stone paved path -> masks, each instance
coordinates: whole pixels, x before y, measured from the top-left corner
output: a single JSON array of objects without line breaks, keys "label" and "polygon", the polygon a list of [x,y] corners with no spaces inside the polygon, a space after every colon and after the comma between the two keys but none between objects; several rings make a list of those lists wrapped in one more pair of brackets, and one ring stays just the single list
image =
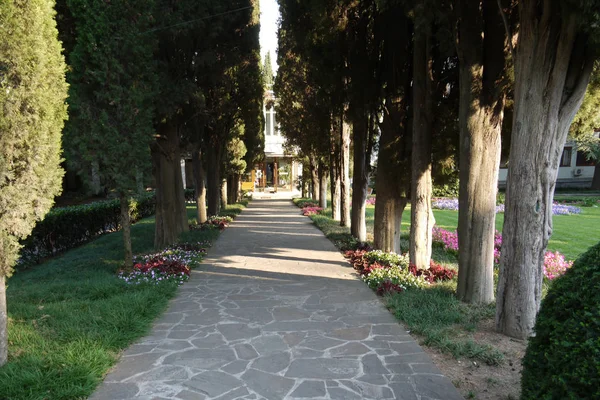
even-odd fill
[{"label": "stone paved path", "polygon": [[221,236],[212,249],[204,264],[181,289],[167,311],[154,325],[152,333],[128,349],[91,399],[95,400],[144,399],[370,399],[462,399],[454,387],[366,285],[358,280],[349,265],[335,248],[289,200],[263,199],[254,201]]}]

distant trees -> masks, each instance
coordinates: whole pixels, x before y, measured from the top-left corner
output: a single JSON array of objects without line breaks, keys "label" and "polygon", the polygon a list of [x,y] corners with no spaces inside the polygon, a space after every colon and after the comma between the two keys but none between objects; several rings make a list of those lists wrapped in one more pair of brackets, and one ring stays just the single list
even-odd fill
[{"label": "distant trees", "polygon": [[61,132],[67,115],[65,100],[67,93],[65,78],[65,64],[54,19],[54,2],[50,0],[10,0],[0,2],[0,107],[2,114],[0,121],[0,366],[7,362],[8,348],[6,294],[6,279],[11,276],[20,248],[19,241],[29,235],[36,222],[44,217],[53,204],[54,197],[60,193],[63,171],[60,167],[61,157]]}]

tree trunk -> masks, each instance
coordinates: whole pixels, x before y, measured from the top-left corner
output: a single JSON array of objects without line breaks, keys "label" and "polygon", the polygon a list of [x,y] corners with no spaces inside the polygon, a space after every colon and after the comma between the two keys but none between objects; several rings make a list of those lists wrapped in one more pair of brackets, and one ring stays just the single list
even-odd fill
[{"label": "tree trunk", "polygon": [[120,199],[120,221],[122,229],[123,236],[124,250],[124,266],[127,270],[133,267],[133,259],[131,237],[131,226],[129,212],[129,199],[126,193],[121,192],[119,197]]},{"label": "tree trunk", "polygon": [[91,190],[92,194],[96,196],[100,194],[102,192],[102,188],[100,176],[100,170],[99,161],[95,160],[91,162],[91,177],[90,182]]},{"label": "tree trunk", "polygon": [[4,365],[7,361],[8,357],[8,332],[7,328],[8,322],[7,308],[6,295],[6,277],[0,274],[0,367]]},{"label": "tree trunk", "polygon": [[338,118],[333,118],[333,122],[332,127],[330,143],[330,155],[329,159],[330,171],[331,201],[332,219],[339,221],[340,219],[340,178],[339,159],[340,155],[339,148],[339,142],[337,135],[341,125],[341,120]]},{"label": "tree trunk", "polygon": [[145,193],[144,176],[143,171],[138,169],[136,172],[136,189],[137,193],[141,195],[141,194]]},{"label": "tree trunk", "polygon": [[234,204],[239,201],[238,197],[239,189],[238,190],[239,182],[239,174],[230,174],[227,178],[227,200],[228,204]]},{"label": "tree trunk", "polygon": [[222,179],[220,187],[220,209],[224,211],[227,207],[228,203],[228,190],[227,179]]},{"label": "tree trunk", "polygon": [[577,16],[560,7],[559,3],[547,1],[542,3],[532,2],[520,4],[520,26],[515,65],[514,111],[507,185],[500,270],[497,294],[496,326],[499,331],[507,335],[519,338],[525,338],[532,334],[536,316],[541,299],[544,257],[547,244],[552,232],[552,202],[561,154],[571,122],[582,101],[593,66],[593,59],[589,53],[587,36],[578,31],[580,25]]},{"label": "tree trunk", "polygon": [[221,203],[220,199],[221,189],[221,159],[222,151],[220,145],[215,145],[207,154],[207,187],[208,209],[208,213],[210,216],[214,216],[218,215]]},{"label": "tree trunk", "polygon": [[311,196],[314,201],[319,201],[319,187],[318,168],[316,158],[313,156],[309,156],[309,164],[312,184],[311,187]]},{"label": "tree trunk", "polygon": [[302,167],[303,171],[301,183],[301,197],[303,198],[307,198],[308,196],[309,190],[309,183],[308,181],[309,171],[303,163]]},{"label": "tree trunk", "polygon": [[[431,208],[432,186],[431,172],[432,168],[431,156],[432,118],[432,70],[429,39],[431,34],[431,25],[421,16],[417,16],[415,25],[413,74],[414,80],[413,92],[414,108],[412,158],[411,218],[410,261],[419,268],[428,269],[430,264],[432,245],[432,229],[435,222]],[[422,7],[417,8],[422,11]]]},{"label": "tree trunk", "polygon": [[201,155],[201,150],[198,149],[192,153],[192,163],[194,178],[195,194],[196,198],[197,214],[197,222],[200,224],[206,222],[207,218],[206,199],[205,177],[204,170],[202,163]]},{"label": "tree trunk", "polygon": [[350,126],[345,122],[342,114],[341,118],[342,122],[340,129],[340,167],[339,165],[340,173],[340,225],[346,227],[350,227],[351,221],[350,209],[351,193],[349,172],[350,160]]},{"label": "tree trunk", "polygon": [[407,131],[405,101],[393,101],[389,98],[385,101],[384,118],[380,126],[381,134],[379,146],[378,162],[376,184],[376,195],[374,230],[374,245],[376,249],[389,252],[401,253],[400,240],[402,216],[408,201],[408,191],[410,187],[410,146],[410,136]]},{"label": "tree trunk", "polygon": [[319,206],[324,209],[328,207],[327,184],[327,169],[323,162],[319,162],[318,170],[319,184]]},{"label": "tree trunk", "polygon": [[368,126],[368,116],[363,112],[357,114],[357,118],[353,123],[354,159],[354,165],[352,191],[351,226],[351,234],[360,242],[366,241],[366,205],[368,182],[368,170],[367,163],[369,162],[367,152]]},{"label": "tree trunk", "polygon": [[482,9],[474,7],[472,2],[464,1],[459,5],[460,31],[457,47],[460,61],[460,92],[459,115],[460,138],[459,213],[458,231],[459,251],[459,265],[457,297],[464,302],[490,304],[494,299],[494,282],[493,278],[494,256],[495,214],[498,176],[501,148],[501,133],[504,103],[504,88],[501,84],[505,70],[505,52],[504,27],[495,2],[485,0]]},{"label": "tree trunk", "polygon": [[181,232],[188,231],[187,217],[180,162],[179,138],[176,126],[172,120],[159,126],[160,136],[152,146],[153,171],[156,185],[156,202],[155,247],[159,249],[176,242]]},{"label": "tree trunk", "polygon": [[596,164],[595,166],[593,178],[591,186],[592,189],[596,190],[600,190],[600,160],[596,160]]}]

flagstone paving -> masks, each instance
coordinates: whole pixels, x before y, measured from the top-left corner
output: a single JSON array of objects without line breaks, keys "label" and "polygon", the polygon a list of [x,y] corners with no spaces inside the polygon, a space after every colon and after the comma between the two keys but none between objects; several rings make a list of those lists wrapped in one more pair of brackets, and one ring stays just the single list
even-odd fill
[{"label": "flagstone paving", "polygon": [[260,199],[253,202],[220,237],[211,250],[202,267],[194,271],[189,282],[182,286],[166,312],[154,325],[151,333],[124,352],[120,361],[91,398],[95,400],[144,399],[220,399],[463,399],[452,384],[437,368],[414,340],[386,309],[373,292],[361,281],[336,249],[288,199]]}]

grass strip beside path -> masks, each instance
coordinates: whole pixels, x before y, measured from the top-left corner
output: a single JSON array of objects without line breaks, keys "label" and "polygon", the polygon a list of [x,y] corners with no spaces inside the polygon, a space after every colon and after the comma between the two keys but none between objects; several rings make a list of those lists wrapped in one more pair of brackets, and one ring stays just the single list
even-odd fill
[{"label": "grass strip beside path", "polygon": [[[121,231],[104,236],[35,267],[17,272],[8,282],[7,296],[9,320],[9,362],[0,369],[0,399],[75,399],[88,397],[100,382],[107,371],[117,360],[120,352],[136,340],[149,332],[152,321],[166,309],[168,302],[177,292],[177,284],[143,285],[132,286],[117,278],[115,273],[122,266],[123,252]],[[146,253],[153,250],[154,228],[154,216],[140,221],[132,227],[132,243],[134,254]],[[219,236],[219,230],[192,230],[183,235],[182,241],[213,241]],[[243,204],[234,204],[220,214],[233,216],[241,212]],[[188,218],[195,217],[195,207],[188,205]]]}]

